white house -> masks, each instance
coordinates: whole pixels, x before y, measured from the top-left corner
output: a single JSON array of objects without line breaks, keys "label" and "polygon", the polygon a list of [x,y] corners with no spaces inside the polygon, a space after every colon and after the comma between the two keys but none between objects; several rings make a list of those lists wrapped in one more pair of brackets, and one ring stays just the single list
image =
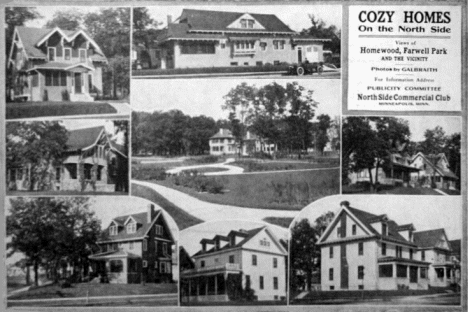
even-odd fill
[{"label": "white house", "polygon": [[[209,141],[210,151],[210,155],[234,155],[239,153],[240,145],[232,134],[230,130],[221,128],[218,133],[210,137]],[[262,152],[270,154],[276,151],[276,146],[272,144],[262,141],[259,137],[249,131],[247,131],[243,141],[241,153],[243,156],[247,156],[253,153],[258,152]]]},{"label": "white house", "polygon": [[204,239],[200,241],[202,249],[192,256],[194,263],[194,268],[188,269],[181,272],[181,299],[183,303],[198,302],[224,302],[229,301],[233,294],[232,289],[229,285],[245,289],[248,284],[253,291],[256,300],[286,300],[286,262],[287,252],[280,242],[268,227],[264,226],[250,230],[230,231],[227,236],[217,235],[210,239]]},{"label": "white house", "polygon": [[341,203],[341,209],[320,238],[318,244],[321,248],[321,284],[322,290],[386,290],[409,289],[427,289],[431,287],[446,287],[455,282],[455,274],[445,268],[456,264],[449,261],[451,250],[443,230],[435,230],[420,232],[416,232],[413,224],[400,225],[388,218],[386,214],[378,215],[372,214],[349,206],[349,202],[345,201]]},{"label": "white house", "polygon": [[434,184],[437,188],[448,189],[456,189],[456,183],[459,179],[450,169],[449,163],[445,154],[443,152],[436,155],[426,155],[419,151],[412,159],[411,164],[412,166],[421,170],[418,175],[412,173],[411,175],[412,179],[416,179],[420,181],[423,186],[430,187]]}]

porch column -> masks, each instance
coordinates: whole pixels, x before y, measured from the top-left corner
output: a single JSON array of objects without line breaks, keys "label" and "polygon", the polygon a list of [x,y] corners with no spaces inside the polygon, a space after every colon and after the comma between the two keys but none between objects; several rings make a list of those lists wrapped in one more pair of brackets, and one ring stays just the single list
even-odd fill
[{"label": "porch column", "polygon": [[217,283],[218,285],[217,279],[218,281],[217,277],[217,273],[214,277],[215,277],[215,285],[214,283],[215,295],[219,294],[218,293],[218,289],[216,288],[218,288]]},{"label": "porch column", "polygon": [[180,46],[178,42],[176,41],[174,42],[173,51],[173,68],[177,68],[177,64],[178,66],[176,59],[177,61],[180,55],[181,55],[180,50]]}]

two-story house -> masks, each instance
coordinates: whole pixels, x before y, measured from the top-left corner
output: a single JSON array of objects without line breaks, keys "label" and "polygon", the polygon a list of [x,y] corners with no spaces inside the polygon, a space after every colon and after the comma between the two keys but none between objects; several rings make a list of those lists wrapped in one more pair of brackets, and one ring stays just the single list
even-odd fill
[{"label": "two-story house", "polygon": [[216,235],[212,238],[200,240],[202,249],[193,255],[194,268],[187,268],[181,272],[181,302],[185,303],[196,302],[226,302],[235,297],[233,290],[250,288],[254,291],[254,295],[257,300],[284,300],[286,296],[286,262],[287,252],[281,243],[267,226],[247,230],[232,230],[226,235]]},{"label": "two-story house", "polygon": [[429,269],[429,282],[432,287],[446,287],[460,282],[460,263],[458,258],[453,256],[453,250],[451,242],[448,239],[444,229],[438,229],[415,232],[414,235],[414,240],[418,247],[422,259],[431,263]]},{"label": "two-story house", "polygon": [[107,63],[107,59],[98,45],[84,30],[69,31],[58,28],[51,29],[17,26],[14,31],[11,48],[7,64],[12,73],[11,90],[7,90],[10,94],[10,98],[16,101],[33,101],[37,102],[56,101],[94,101],[92,95],[102,94],[102,68]]},{"label": "two-story house", "polygon": [[247,131],[243,139],[242,149],[240,151],[240,145],[232,134],[230,130],[221,128],[218,133],[210,137],[209,141],[210,151],[210,155],[234,155],[240,153],[245,156],[249,155],[256,152],[262,152],[270,154],[276,151],[276,146],[272,144],[262,141],[259,137],[249,131]]},{"label": "two-story house", "polygon": [[[128,159],[126,147],[121,137],[123,134],[120,130],[112,136],[107,133],[104,126],[98,126],[96,127],[84,128],[69,131],[66,146],[66,150],[62,156],[64,160],[56,166],[48,168],[49,183],[48,190],[63,191],[93,191],[106,192],[123,191],[123,189],[116,189],[116,184],[122,182],[124,176],[128,176]],[[7,168],[7,176],[8,186],[10,190],[40,190],[45,186],[39,186],[39,181],[35,181],[31,175],[36,174],[31,171],[31,166],[27,164],[19,168]],[[35,184],[31,188],[31,183]]]},{"label": "two-story house", "polygon": [[443,189],[456,189],[459,178],[451,171],[448,160],[444,153],[440,153],[436,155],[426,155],[421,152],[412,157],[411,165],[416,168],[421,169],[418,175],[412,173],[412,178],[421,182],[422,186],[430,187],[434,186]]},{"label": "two-story house", "polygon": [[139,213],[116,217],[110,223],[97,244],[102,251],[89,257],[93,262],[93,271],[102,276],[107,276],[110,283],[140,283],[144,282],[153,283],[169,282],[173,281],[172,274],[173,249],[176,241],[161,210],[156,210],[154,204],[149,204],[146,212]]},{"label": "two-story house", "polygon": [[350,207],[349,202],[345,201],[341,203],[341,208],[318,241],[321,251],[321,284],[322,290],[393,290],[406,288],[413,289],[428,289],[430,281],[428,271],[430,262],[421,258],[417,245],[414,239],[414,228],[413,224],[399,225],[384,214],[376,215],[354,208]]},{"label": "two-story house", "polygon": [[225,67],[234,66],[253,66],[257,65],[301,62],[307,60],[311,62],[323,62],[323,43],[332,39],[317,38],[310,36],[303,36],[292,30],[274,14],[265,14],[184,9],[181,15],[176,21],[172,23],[172,17],[168,15],[168,25],[157,37],[154,48],[155,61],[162,69],[169,68]]}]

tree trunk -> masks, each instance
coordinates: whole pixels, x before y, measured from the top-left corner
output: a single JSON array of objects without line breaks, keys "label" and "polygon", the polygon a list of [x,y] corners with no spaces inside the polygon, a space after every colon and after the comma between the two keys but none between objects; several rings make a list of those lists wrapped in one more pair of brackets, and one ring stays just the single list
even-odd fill
[{"label": "tree trunk", "polygon": [[306,284],[307,288],[310,292],[311,288],[312,280],[312,272],[310,269],[308,272],[307,270],[306,279]]},{"label": "tree trunk", "polygon": [[372,172],[372,168],[368,168],[369,176],[370,187],[370,191],[372,192],[374,191],[373,182]]},{"label": "tree trunk", "polygon": [[378,177],[379,165],[379,161],[377,161],[376,166],[375,180],[374,185],[375,185],[374,190],[377,191]]},{"label": "tree trunk", "polygon": [[30,285],[31,282],[30,277],[30,266],[28,265],[26,265],[26,285]]},{"label": "tree trunk", "polygon": [[38,283],[39,276],[37,275],[39,274],[38,271],[38,261],[36,260],[34,260],[34,273],[35,275],[34,280],[34,284],[35,286],[39,286]]}]

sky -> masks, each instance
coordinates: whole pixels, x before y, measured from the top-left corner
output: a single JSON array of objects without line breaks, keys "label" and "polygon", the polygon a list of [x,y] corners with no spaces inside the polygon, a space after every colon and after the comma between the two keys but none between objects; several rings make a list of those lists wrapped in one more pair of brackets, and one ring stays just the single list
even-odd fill
[{"label": "sky", "polygon": [[341,30],[341,6],[335,5],[311,5],[307,4],[299,5],[283,5],[279,4],[271,5],[219,5],[215,6],[211,5],[199,5],[195,6],[177,5],[178,6],[161,4],[160,6],[155,6],[149,7],[149,12],[152,18],[157,22],[162,23],[159,28],[167,27],[167,16],[171,15],[174,22],[181,14],[183,9],[197,9],[217,11],[223,11],[249,13],[268,14],[274,14],[294,31],[300,31],[311,26],[309,14],[313,14],[324,21],[327,25],[334,25]]},{"label": "sky", "polygon": [[114,133],[114,125],[113,120],[95,119],[65,119],[59,122],[68,130],[72,130],[102,126],[106,127],[105,128],[107,133]]},{"label": "sky", "polygon": [[[223,111],[221,107],[224,103],[223,97],[232,89],[243,82],[245,82],[250,85],[254,84],[258,87],[274,82],[284,86],[289,82],[294,82],[290,79],[237,79],[157,79],[152,80],[138,79],[133,80],[131,86],[131,106],[136,111],[141,111],[152,112],[157,110],[162,111],[167,111],[171,109],[179,109],[185,114],[192,116],[204,115],[216,119],[227,119],[228,115],[228,111]],[[299,84],[310,90],[314,90],[314,98],[319,104],[315,115],[326,114],[332,117],[340,115],[341,111],[341,80],[337,79],[304,79],[299,81]]]},{"label": "sky", "polygon": [[444,228],[449,240],[461,239],[462,233],[462,196],[426,196],[378,195],[336,195],[323,198],[305,207],[295,219],[294,223],[307,217],[312,224],[322,214],[331,210],[336,214],[340,209],[340,203],[345,200],[350,202],[351,207],[366,211],[378,215],[387,214],[388,218],[399,224],[404,224],[413,223],[417,231],[429,230],[440,228]]},{"label": "sky", "polygon": [[265,223],[253,222],[242,220],[227,220],[225,221],[215,221],[207,222],[191,227],[180,232],[180,244],[191,256],[201,249],[201,245],[200,243],[201,239],[206,238],[210,239],[217,235],[227,235],[232,230],[239,230],[241,229],[248,230],[264,226],[268,226],[277,239],[287,240],[288,234],[288,230],[281,227]]},{"label": "sky", "polygon": [[409,121],[410,130],[412,135],[410,140],[418,142],[424,140],[424,134],[427,129],[433,129],[437,126],[442,127],[446,133],[446,135],[450,135],[454,133],[461,133],[461,117],[451,116],[410,116],[406,117],[400,117]]}]

